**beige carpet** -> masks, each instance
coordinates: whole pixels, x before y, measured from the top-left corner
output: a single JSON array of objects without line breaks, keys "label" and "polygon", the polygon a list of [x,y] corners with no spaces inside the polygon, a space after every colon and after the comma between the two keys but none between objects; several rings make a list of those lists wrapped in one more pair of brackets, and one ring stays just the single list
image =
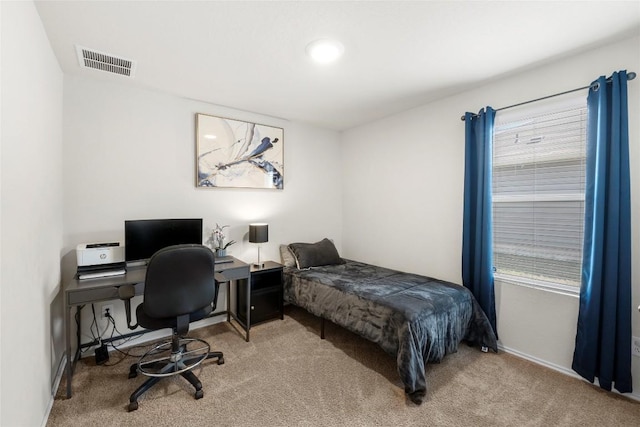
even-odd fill
[{"label": "beige carpet", "polygon": [[[181,378],[164,379],[142,398],[137,411],[127,413],[128,396],[145,378],[127,379],[128,366],[134,359],[130,357],[113,366],[96,366],[91,357],[77,364],[73,385],[74,396],[69,400],[64,397],[66,383],[62,379],[48,422],[48,426],[305,426],[485,426],[640,426],[640,403],[606,392],[586,383],[502,352],[486,354],[462,344],[458,353],[447,356],[441,364],[429,365],[427,375],[429,389],[427,399],[420,407],[407,400],[395,370],[395,360],[375,345],[337,326],[327,323],[327,340],[320,340],[318,319],[295,307],[287,307],[284,321],[276,320],[252,328],[250,343],[246,343],[239,333],[225,323],[194,331],[192,335],[207,339],[215,350],[224,351],[226,364],[218,366],[214,361],[205,361],[196,371],[204,386],[204,398],[195,401],[190,384]],[[118,360],[117,353],[111,353],[110,365]]]}]

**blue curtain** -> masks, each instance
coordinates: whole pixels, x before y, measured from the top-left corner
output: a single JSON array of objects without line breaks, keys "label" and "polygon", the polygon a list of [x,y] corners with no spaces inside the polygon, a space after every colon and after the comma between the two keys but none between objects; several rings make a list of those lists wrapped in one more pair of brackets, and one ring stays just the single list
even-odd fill
[{"label": "blue curtain", "polygon": [[492,140],[495,112],[491,107],[487,107],[486,111],[482,110],[476,115],[469,113],[465,113],[465,168],[462,269],[463,284],[472,292],[479,304],[486,314],[497,337],[493,268],[492,235],[491,177],[492,173]]},{"label": "blue curtain", "polygon": [[584,243],[579,313],[575,348],[572,369],[591,382],[597,377],[601,388],[611,391],[612,385],[620,392],[632,392],[631,363],[631,218],[627,96],[627,73],[621,70],[608,79],[603,76],[592,84],[588,97],[587,149]]}]

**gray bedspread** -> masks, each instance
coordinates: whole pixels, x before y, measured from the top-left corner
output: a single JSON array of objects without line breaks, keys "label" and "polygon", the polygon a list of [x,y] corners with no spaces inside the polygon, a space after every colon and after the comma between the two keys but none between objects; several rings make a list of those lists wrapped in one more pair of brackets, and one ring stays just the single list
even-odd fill
[{"label": "gray bedspread", "polygon": [[389,354],[396,356],[398,372],[409,398],[416,403],[421,403],[426,393],[425,365],[429,362],[438,362],[448,353],[456,352],[460,341],[465,340],[473,345],[487,347],[497,352],[496,337],[484,313],[469,290],[462,286],[423,276],[401,272],[354,261],[347,260],[345,264],[324,266],[303,270],[285,267],[284,284],[284,300],[305,309],[314,315],[327,319],[376,343]]}]

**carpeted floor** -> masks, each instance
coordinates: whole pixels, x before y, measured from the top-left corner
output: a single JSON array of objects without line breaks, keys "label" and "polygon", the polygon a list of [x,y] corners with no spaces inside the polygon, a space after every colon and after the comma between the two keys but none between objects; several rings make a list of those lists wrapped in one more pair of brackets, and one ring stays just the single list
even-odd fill
[{"label": "carpeted floor", "polygon": [[181,377],[165,379],[140,399],[139,410],[127,413],[128,396],[146,377],[127,379],[128,367],[135,359],[130,356],[119,363],[117,353],[110,353],[109,366],[95,366],[92,358],[83,359],[76,367],[72,399],[65,399],[66,382],[62,379],[47,426],[297,426],[636,426],[640,425],[640,403],[612,393],[606,393],[591,385],[508,354],[486,354],[462,344],[458,352],[427,368],[428,396],[423,405],[417,406],[406,399],[395,369],[395,360],[375,345],[337,326],[327,323],[327,340],[319,339],[319,320],[299,308],[287,307],[284,320],[276,320],[254,327],[251,332],[251,342],[246,343],[241,335],[225,322],[190,333],[209,341],[213,349],[225,352],[225,364],[219,366],[213,361],[206,361],[194,371],[204,385],[204,398],[195,401],[191,386]]}]

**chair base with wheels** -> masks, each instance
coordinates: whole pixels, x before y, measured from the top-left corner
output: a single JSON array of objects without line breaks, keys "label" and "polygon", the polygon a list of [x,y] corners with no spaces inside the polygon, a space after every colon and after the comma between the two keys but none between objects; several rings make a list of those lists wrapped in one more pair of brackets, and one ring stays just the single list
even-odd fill
[{"label": "chair base with wheels", "polygon": [[207,359],[216,358],[218,366],[224,364],[224,357],[222,352],[210,351],[210,346],[206,341],[195,338],[180,337],[174,333],[171,342],[164,342],[155,346],[144,354],[137,363],[131,364],[129,372],[129,378],[135,378],[140,373],[150,377],[131,394],[128,408],[129,412],[138,409],[138,398],[165,377],[179,374],[192,384],[195,390],[194,399],[199,399],[203,397],[202,385],[199,379],[191,370]]}]

